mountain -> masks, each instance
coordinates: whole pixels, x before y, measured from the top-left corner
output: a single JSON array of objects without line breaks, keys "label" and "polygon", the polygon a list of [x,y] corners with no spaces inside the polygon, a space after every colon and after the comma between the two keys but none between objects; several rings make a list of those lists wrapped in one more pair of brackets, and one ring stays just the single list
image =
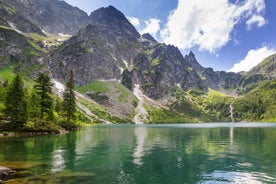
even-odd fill
[{"label": "mountain", "polygon": [[44,61],[46,54],[38,45],[38,44],[31,39],[21,34],[14,30],[4,26],[0,26],[0,41],[1,39],[0,48],[0,68],[13,67],[14,71],[17,72],[24,73],[24,75],[28,77],[32,77],[36,73],[37,73],[46,69],[46,65]]},{"label": "mountain", "polygon": [[15,11],[26,19],[39,27],[40,29],[49,33],[56,34],[60,33],[67,34],[75,34],[78,30],[87,25],[88,15],[83,11],[77,8],[71,6],[64,1],[56,0],[1,0],[1,3]]},{"label": "mountain", "polygon": [[276,70],[276,54],[273,54],[265,59],[260,63],[256,66],[252,68],[249,72],[245,72],[242,74],[243,78],[242,79],[237,85],[237,94],[245,94],[248,92],[249,92],[259,86],[261,83],[269,81],[276,78],[275,72]]},{"label": "mountain", "polygon": [[50,62],[54,77],[62,81],[66,80],[66,75],[69,70],[74,70],[77,85],[86,85],[95,80],[115,80],[119,81],[127,75],[131,78],[130,84],[126,84],[132,91],[134,84],[139,84],[142,88],[146,95],[152,98],[161,98],[167,95],[170,88],[177,85],[183,89],[196,88],[207,90],[197,74],[185,60],[179,50],[175,47],[168,45],[158,43],[150,36],[146,34],[146,39],[141,36],[125,17],[124,15],[113,7],[109,6],[110,7],[98,9],[89,16],[93,24],[89,24],[86,28],[82,29],[74,36],[64,43],[51,53]]},{"label": "mountain", "polygon": [[205,68],[200,65],[197,60],[195,56],[191,51],[188,56],[186,54],[185,58],[188,62],[195,70],[201,78],[203,80],[204,84],[210,88],[220,91],[221,91],[227,94],[234,94],[236,93],[236,89],[241,81],[243,80],[243,76],[240,74],[231,72],[219,71],[215,71],[211,68]]},{"label": "mountain", "polygon": [[[116,122],[155,123],[213,121],[231,121],[229,109],[232,101],[238,102],[230,96],[244,95],[254,96],[253,91],[260,86],[260,82],[267,81],[275,77],[275,55],[270,57],[247,73],[230,73],[222,71],[215,71],[211,68],[205,68],[201,66],[192,51],[184,57],[177,47],[158,42],[148,33],[141,35],[122,13],[113,6],[98,9],[89,15],[77,8],[71,6],[63,1],[55,0],[0,0],[0,55],[0,79],[3,83],[1,72],[5,73],[7,67],[14,72],[20,72],[25,78],[32,79],[40,72],[50,72],[56,85],[56,91],[60,91],[63,85],[58,82],[66,83],[70,71],[74,72],[79,109],[95,122]],[[237,113],[235,117],[241,117]],[[243,120],[247,118],[239,118]]]},{"label": "mountain", "polygon": [[267,77],[276,78],[276,54],[274,54],[270,56],[265,59],[259,64],[251,69],[249,72],[249,74],[253,75],[256,74],[261,74],[267,76]]},{"label": "mountain", "polygon": [[184,90],[189,90],[187,89],[193,88],[202,90],[207,91],[207,88],[190,64],[187,62],[178,49],[174,46],[156,43],[151,45],[145,46],[136,56],[133,61],[134,69],[132,73],[132,83],[140,85],[147,96],[156,99],[161,98],[167,96],[170,89],[176,86]]},{"label": "mountain", "polygon": [[95,80],[120,80],[120,76],[124,68],[126,68],[131,65],[131,61],[140,49],[139,34],[135,29],[123,15],[123,14],[111,6],[109,7],[100,9],[91,14],[90,18],[93,23],[82,29],[74,36],[60,46],[51,53],[50,62],[50,66],[53,70],[54,76],[63,82],[66,76],[66,71],[73,70],[76,74],[75,76],[77,85],[86,85]]},{"label": "mountain", "polygon": [[242,97],[235,99],[234,104],[233,102],[234,116],[236,120],[237,121],[264,121],[269,122],[276,121],[276,80],[274,79],[269,81],[262,83],[254,89]]},{"label": "mountain", "polygon": [[7,4],[6,5],[7,1],[3,1],[1,0],[0,3],[0,22],[1,26],[9,27],[9,28],[17,30],[18,32],[29,33],[36,33],[40,35],[44,35],[43,34],[39,27],[38,27],[30,21],[17,11],[17,9]]}]

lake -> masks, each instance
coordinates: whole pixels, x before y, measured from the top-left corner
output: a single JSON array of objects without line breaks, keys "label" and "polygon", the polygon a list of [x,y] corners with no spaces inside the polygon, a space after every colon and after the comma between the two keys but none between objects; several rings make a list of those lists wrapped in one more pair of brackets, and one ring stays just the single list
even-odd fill
[{"label": "lake", "polygon": [[107,125],[87,127],[80,131],[70,133],[66,135],[55,135],[31,137],[5,138],[0,138],[0,165],[16,169],[16,173],[7,183],[31,184],[36,183],[64,183],[81,184],[86,183],[107,184],[111,183],[132,184],[200,184],[253,183],[276,183],[276,123],[204,123],[200,124],[149,125]]}]

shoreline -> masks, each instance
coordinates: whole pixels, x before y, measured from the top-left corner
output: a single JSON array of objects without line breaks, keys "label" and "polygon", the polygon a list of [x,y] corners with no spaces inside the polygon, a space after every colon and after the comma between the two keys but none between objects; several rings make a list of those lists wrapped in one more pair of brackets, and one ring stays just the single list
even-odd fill
[{"label": "shoreline", "polygon": [[50,135],[63,135],[69,133],[70,131],[63,129],[58,132],[4,132],[0,133],[0,137],[14,137],[29,136],[35,136]]}]

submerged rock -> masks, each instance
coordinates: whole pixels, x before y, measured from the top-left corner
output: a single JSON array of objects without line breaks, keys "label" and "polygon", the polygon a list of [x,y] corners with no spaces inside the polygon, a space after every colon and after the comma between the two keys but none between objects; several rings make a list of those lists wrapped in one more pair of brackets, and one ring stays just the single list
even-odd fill
[{"label": "submerged rock", "polygon": [[11,174],[15,172],[15,171],[12,170],[6,167],[0,166],[0,183],[3,183],[3,181],[8,179]]}]

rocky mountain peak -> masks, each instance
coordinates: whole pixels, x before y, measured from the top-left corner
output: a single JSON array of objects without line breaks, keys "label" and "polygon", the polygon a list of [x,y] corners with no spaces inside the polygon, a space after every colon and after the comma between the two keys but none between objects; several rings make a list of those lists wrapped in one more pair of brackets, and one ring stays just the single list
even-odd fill
[{"label": "rocky mountain peak", "polygon": [[198,71],[201,71],[205,69],[199,64],[199,63],[196,58],[194,53],[193,53],[191,50],[189,54],[185,56],[185,60],[194,68]]},{"label": "rocky mountain peak", "polygon": [[123,13],[118,10],[114,7],[112,6],[108,6],[110,7],[101,8],[91,13],[89,17],[89,23],[95,25],[100,25],[112,27],[112,29],[118,29],[122,30],[129,35],[132,35],[139,39],[140,35],[133,25],[132,25],[124,15]]}]

